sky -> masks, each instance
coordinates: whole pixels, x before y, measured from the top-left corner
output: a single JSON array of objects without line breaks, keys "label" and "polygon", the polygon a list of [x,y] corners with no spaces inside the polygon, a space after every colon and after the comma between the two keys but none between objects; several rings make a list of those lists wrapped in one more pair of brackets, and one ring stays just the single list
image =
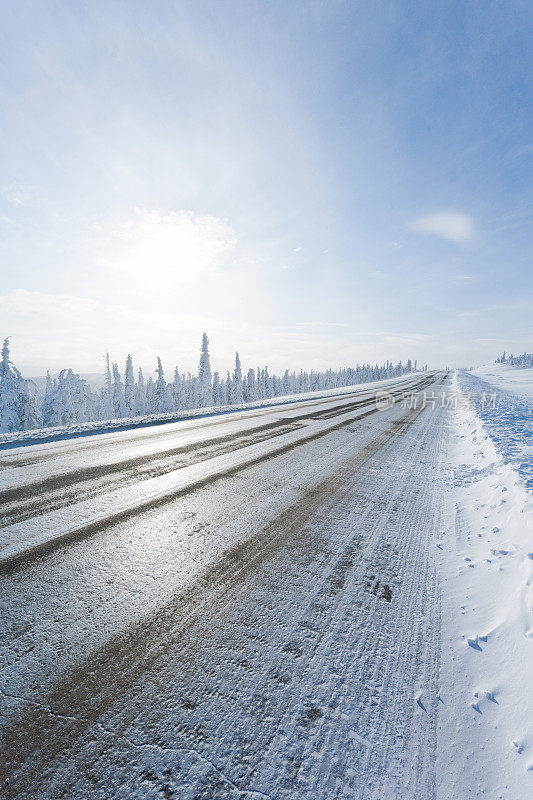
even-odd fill
[{"label": "sky", "polygon": [[121,365],[130,351],[135,363],[151,371],[159,354],[166,369],[196,370],[202,331],[208,331],[213,367],[225,372],[238,349],[245,367],[267,364],[272,372],[295,368],[320,369],[370,361],[417,359],[434,367],[488,363],[502,351],[533,350],[532,318],[533,182],[533,4],[529,1],[357,0],[196,0],[0,2],[0,337],[10,336],[13,362],[28,376],[70,367],[81,373],[102,372],[105,349]]}]

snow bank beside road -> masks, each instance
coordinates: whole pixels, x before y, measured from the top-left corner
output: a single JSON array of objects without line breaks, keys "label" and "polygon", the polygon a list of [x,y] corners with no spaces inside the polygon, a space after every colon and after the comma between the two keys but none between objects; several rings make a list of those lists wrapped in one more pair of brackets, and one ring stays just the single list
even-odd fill
[{"label": "snow bank beside road", "polygon": [[455,501],[452,523],[437,545],[442,552],[443,577],[441,695],[437,765],[440,799],[478,797],[506,800],[525,800],[533,795],[533,497],[526,489],[517,472],[500,453],[479,416],[473,403],[463,400],[456,413],[455,428],[453,489]]},{"label": "snow bank beside road", "polygon": [[[513,464],[528,488],[533,488],[533,369],[521,369],[498,364],[486,369],[483,377],[480,371],[473,373],[459,372],[457,376],[458,385],[461,391],[470,395],[477,413],[506,463]],[[519,382],[512,380],[515,372],[521,376]],[[514,374],[509,377],[506,373],[510,371]]]}]

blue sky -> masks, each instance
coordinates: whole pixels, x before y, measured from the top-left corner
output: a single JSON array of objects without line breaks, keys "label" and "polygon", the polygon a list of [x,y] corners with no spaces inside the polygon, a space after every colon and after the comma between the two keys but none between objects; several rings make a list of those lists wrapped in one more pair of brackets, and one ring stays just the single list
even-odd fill
[{"label": "blue sky", "polygon": [[409,356],[436,366],[483,363],[504,350],[532,349],[531,253],[533,241],[533,5],[529,2],[311,2],[231,2],[128,2],[3,2],[0,29],[0,157],[1,335],[11,335],[14,361],[29,375],[70,366],[81,372],[100,371],[105,347],[120,362],[129,351],[147,368],[159,353],[168,368],[196,369],[201,332],[208,330],[215,367],[226,370],[237,347],[245,365],[318,368]]}]

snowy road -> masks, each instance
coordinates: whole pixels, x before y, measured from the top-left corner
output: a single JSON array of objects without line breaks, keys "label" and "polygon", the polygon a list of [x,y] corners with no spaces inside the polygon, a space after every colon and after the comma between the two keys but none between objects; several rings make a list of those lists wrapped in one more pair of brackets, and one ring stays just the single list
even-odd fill
[{"label": "snowy road", "polygon": [[188,798],[232,799],[434,798],[440,613],[435,554],[445,512],[442,501],[447,452],[448,412],[441,408],[411,408],[400,400],[409,391],[440,392],[445,375],[427,374],[399,380],[386,388],[398,401],[388,410],[376,410],[375,389],[213,418],[9,450],[0,455],[0,575],[3,612],[0,631],[1,777],[3,798]]}]

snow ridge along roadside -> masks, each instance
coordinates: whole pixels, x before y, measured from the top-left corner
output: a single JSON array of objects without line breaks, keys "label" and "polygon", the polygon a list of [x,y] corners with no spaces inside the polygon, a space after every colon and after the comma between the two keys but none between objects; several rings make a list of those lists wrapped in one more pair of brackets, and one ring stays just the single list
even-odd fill
[{"label": "snow ridge along roadside", "polygon": [[[471,402],[462,394],[455,417],[453,464],[454,519],[442,540],[443,608],[441,679],[441,699],[437,753],[438,799],[445,800],[454,797],[487,797],[504,800],[522,800],[533,795],[533,599],[533,499],[513,466],[505,462]],[[455,375],[455,389],[460,389]]]}]

